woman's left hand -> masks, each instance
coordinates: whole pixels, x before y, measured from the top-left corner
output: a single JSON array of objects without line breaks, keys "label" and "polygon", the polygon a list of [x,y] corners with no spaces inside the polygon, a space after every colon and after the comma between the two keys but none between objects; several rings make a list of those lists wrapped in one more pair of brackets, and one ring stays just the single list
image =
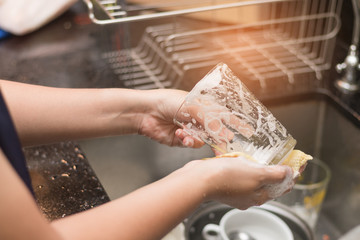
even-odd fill
[{"label": "woman's left hand", "polygon": [[174,116],[184,100],[187,93],[186,91],[167,89],[150,90],[144,94],[149,94],[149,99],[151,99],[148,110],[142,119],[139,129],[139,134],[144,135],[161,143],[171,146],[182,146],[196,148],[202,147],[205,143],[189,135],[173,122]]}]

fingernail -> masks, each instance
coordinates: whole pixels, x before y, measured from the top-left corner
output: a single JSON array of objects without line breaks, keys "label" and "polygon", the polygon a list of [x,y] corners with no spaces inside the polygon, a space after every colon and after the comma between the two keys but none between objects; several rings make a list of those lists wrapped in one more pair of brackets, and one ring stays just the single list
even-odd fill
[{"label": "fingernail", "polygon": [[179,137],[181,134],[181,129],[177,129],[175,132],[175,135]]}]

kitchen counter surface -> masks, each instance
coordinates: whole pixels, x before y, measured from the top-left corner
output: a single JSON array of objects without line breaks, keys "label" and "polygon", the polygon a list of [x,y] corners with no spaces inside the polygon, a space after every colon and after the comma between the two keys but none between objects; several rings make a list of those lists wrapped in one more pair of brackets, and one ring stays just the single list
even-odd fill
[{"label": "kitchen counter surface", "polygon": [[65,142],[63,143],[53,144],[44,146],[34,147],[24,149],[25,157],[27,161],[34,191],[38,203],[42,211],[48,220],[52,220],[67,216],[88,209],[95,207],[109,201],[109,198],[103,187],[79,146],[75,143],[71,142]]},{"label": "kitchen counter surface", "polygon": [[102,60],[101,54],[107,46],[108,39],[102,37],[106,32],[111,30],[116,27],[111,26],[107,27],[100,27],[90,22],[85,7],[81,1],[72,7],[60,17],[38,30],[30,34],[23,36],[13,36],[0,40],[0,78],[15,81],[49,86],[78,88],[87,87],[107,87],[112,86],[112,75],[111,71],[107,71],[107,64]]}]

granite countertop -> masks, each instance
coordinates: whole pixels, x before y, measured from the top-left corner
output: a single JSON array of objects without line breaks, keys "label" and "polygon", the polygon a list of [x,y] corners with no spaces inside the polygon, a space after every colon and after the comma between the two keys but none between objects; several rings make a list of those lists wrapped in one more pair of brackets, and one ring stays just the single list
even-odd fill
[{"label": "granite countertop", "polygon": [[87,160],[85,155],[77,144],[72,142],[63,142],[63,143],[27,148],[24,149],[25,156],[28,166],[37,203],[47,219],[52,220],[83,211],[100,205],[110,200],[99,180]]}]

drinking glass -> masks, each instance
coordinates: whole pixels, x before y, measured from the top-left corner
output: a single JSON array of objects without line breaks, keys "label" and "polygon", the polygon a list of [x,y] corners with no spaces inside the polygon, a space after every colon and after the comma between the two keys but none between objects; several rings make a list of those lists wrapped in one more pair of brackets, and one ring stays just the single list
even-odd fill
[{"label": "drinking glass", "polygon": [[318,159],[314,158],[313,160],[308,162],[305,170],[299,178],[291,191],[276,200],[288,206],[296,213],[306,222],[308,223],[310,227],[314,229],[316,225],[323,201],[326,194],[328,183],[330,179],[331,173],[329,167],[322,161]]},{"label": "drinking glass", "polygon": [[219,63],[202,79],[197,83],[193,89],[189,92],[174,118],[174,122],[185,130],[188,134],[205,142],[215,149],[222,153],[237,152],[242,152],[251,156],[259,163],[268,164],[278,164],[282,162],[295,146],[296,142],[286,129],[273,115],[249,90],[229,68],[225,63]]}]

